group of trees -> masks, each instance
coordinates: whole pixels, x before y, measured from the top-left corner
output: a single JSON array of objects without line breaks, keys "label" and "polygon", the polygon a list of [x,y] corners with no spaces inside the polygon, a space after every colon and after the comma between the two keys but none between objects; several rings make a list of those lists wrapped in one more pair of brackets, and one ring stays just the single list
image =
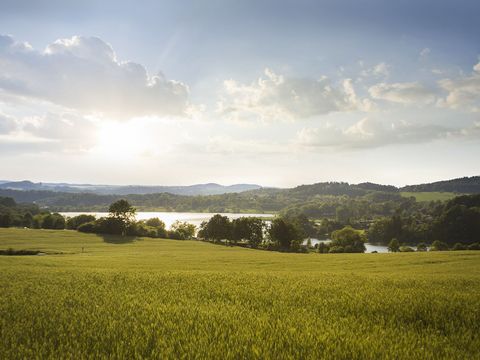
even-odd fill
[{"label": "group of trees", "polygon": [[469,195],[459,196],[445,203],[432,203],[423,207],[420,211],[409,212],[405,211],[399,211],[395,214],[389,217],[380,218],[371,224],[367,232],[369,243],[388,244],[392,239],[396,239],[400,243],[414,245],[425,242],[430,243],[437,241],[445,243],[447,247],[451,247],[458,243],[466,245],[480,242],[480,194],[475,195]]},{"label": "group of trees", "polygon": [[231,220],[226,216],[216,214],[209,219],[209,221],[204,222],[200,225],[200,229],[198,233],[198,237],[205,240],[209,240],[215,242],[220,242],[224,241],[227,243],[236,244],[242,241],[247,242],[251,247],[256,248],[263,242],[265,222],[262,219],[254,217],[242,217]]},{"label": "group of trees", "polygon": [[167,230],[164,222],[158,218],[137,221],[135,220],[136,210],[128,201],[121,199],[111,204],[109,208],[109,216],[96,219],[92,219],[87,215],[80,215],[67,221],[77,224],[75,229],[82,232],[104,234],[152,237],[157,238],[168,238],[180,240],[184,240],[193,238],[196,230],[194,225],[178,221],[172,224],[170,230]]}]

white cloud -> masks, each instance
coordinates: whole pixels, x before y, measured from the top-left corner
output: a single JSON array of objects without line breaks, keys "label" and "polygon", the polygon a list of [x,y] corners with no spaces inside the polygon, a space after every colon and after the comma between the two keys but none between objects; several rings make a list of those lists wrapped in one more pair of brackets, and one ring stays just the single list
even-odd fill
[{"label": "white cloud", "polygon": [[422,84],[418,82],[406,82],[402,83],[380,83],[370,87],[369,91],[370,95],[374,98],[402,104],[417,104],[419,105],[432,103],[435,99],[435,93],[431,90],[427,88]]},{"label": "white cloud", "polygon": [[184,115],[188,110],[188,87],[180,82],[166,79],[161,73],[155,76],[150,76],[142,65],[132,62],[123,62],[118,60],[112,47],[99,38],[75,36],[69,39],[62,39],[48,45],[44,51],[35,50],[29,44],[16,42],[9,36],[0,36],[0,89],[12,95],[49,101],[49,102],[86,113],[96,113],[120,118],[150,115]]},{"label": "white cloud", "polygon": [[447,96],[444,98],[439,100],[438,103],[441,106],[453,109],[460,109],[473,112],[480,112],[480,62],[473,67],[473,71],[470,76],[464,76],[453,79],[444,79],[439,81],[439,86],[447,92]]},{"label": "white cloud", "polygon": [[305,149],[340,148],[371,148],[395,144],[402,144],[419,143],[446,137],[452,135],[452,130],[447,128],[434,125],[418,125],[406,122],[381,122],[367,117],[346,128],[340,128],[327,123],[324,127],[310,128],[305,128],[299,131],[294,142],[299,147]]},{"label": "white cloud", "polygon": [[3,151],[7,151],[10,146],[10,151],[22,153],[27,152],[75,152],[87,150],[93,147],[96,141],[96,125],[89,119],[70,113],[58,114],[48,113],[47,115],[19,118],[15,118],[11,116],[0,115],[0,144]]},{"label": "white cloud", "polygon": [[431,52],[431,49],[429,48],[424,48],[420,51],[419,55],[421,60],[423,60],[427,59]]},{"label": "white cloud", "polygon": [[266,68],[264,77],[249,85],[240,84],[233,80],[224,81],[224,93],[218,104],[217,112],[233,120],[246,121],[259,119],[263,121],[281,120],[295,120],[341,111],[366,110],[371,104],[367,101],[359,100],[356,95],[351,81],[347,79],[339,86],[334,86],[325,76],[319,79],[303,78],[290,78],[279,75]]},{"label": "white cloud", "polygon": [[7,134],[13,131],[17,128],[18,124],[15,118],[12,117],[5,114],[0,113],[0,134]]},{"label": "white cloud", "polygon": [[384,62],[381,62],[370,68],[361,71],[360,74],[363,77],[372,77],[376,78],[383,77],[388,77],[390,74],[390,68],[392,67]]},{"label": "white cloud", "polygon": [[96,127],[92,120],[70,113],[60,114],[56,114],[50,113],[43,116],[31,117],[23,120],[24,124],[22,130],[38,138],[57,143],[59,150],[86,150],[95,145],[96,139]]}]

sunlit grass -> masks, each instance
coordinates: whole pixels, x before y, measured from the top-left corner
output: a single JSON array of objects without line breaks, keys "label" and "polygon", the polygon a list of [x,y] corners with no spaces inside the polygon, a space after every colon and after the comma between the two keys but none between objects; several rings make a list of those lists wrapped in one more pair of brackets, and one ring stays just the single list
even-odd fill
[{"label": "sunlit grass", "polygon": [[393,254],[288,254],[214,245],[204,242],[103,237],[74,232],[19,229],[0,229],[0,248],[31,249],[63,254],[39,256],[0,256],[0,359],[31,358],[257,358],[413,359],[471,359],[480,358],[480,252],[397,253]]}]

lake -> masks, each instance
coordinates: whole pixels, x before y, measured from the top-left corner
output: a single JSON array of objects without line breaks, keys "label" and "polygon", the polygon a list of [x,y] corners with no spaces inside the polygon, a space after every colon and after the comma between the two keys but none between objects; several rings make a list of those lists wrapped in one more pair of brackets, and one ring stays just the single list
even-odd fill
[{"label": "lake", "polygon": [[[379,245],[375,245],[367,243],[365,245],[366,249],[365,253],[370,253],[374,251],[376,251],[379,253],[386,253],[388,252],[388,248],[387,246]],[[317,244],[322,242],[324,243],[328,243],[332,240],[326,239],[327,240],[322,240],[311,238],[313,239],[310,239],[313,246]],[[305,244],[307,243],[307,239],[304,243]]]},{"label": "lake", "polygon": [[[192,213],[184,212],[186,213],[178,212],[136,212],[136,220],[145,220],[151,218],[157,217],[165,223],[167,229],[177,220],[193,224],[198,227],[204,221],[208,221],[211,217],[218,213]],[[220,213],[220,215],[226,216],[231,219],[235,219],[241,217],[258,217],[263,218],[272,217],[275,215],[269,214],[250,214],[228,213]],[[61,212],[60,214],[67,217],[71,217],[83,214],[93,215],[98,218],[108,216],[108,212]]]}]

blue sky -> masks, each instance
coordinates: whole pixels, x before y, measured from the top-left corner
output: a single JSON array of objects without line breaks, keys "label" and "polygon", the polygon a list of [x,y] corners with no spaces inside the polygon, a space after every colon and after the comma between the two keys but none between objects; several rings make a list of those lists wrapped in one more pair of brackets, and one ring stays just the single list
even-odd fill
[{"label": "blue sky", "polygon": [[[398,185],[479,174],[480,144],[480,27],[478,19],[480,4],[476,1],[157,1],[88,1],[16,1],[0,2],[0,134],[1,178],[101,183],[184,184],[213,181],[223,183],[253,182],[277,187],[331,180],[355,182],[373,181]],[[76,164],[66,171],[58,163]]]}]

